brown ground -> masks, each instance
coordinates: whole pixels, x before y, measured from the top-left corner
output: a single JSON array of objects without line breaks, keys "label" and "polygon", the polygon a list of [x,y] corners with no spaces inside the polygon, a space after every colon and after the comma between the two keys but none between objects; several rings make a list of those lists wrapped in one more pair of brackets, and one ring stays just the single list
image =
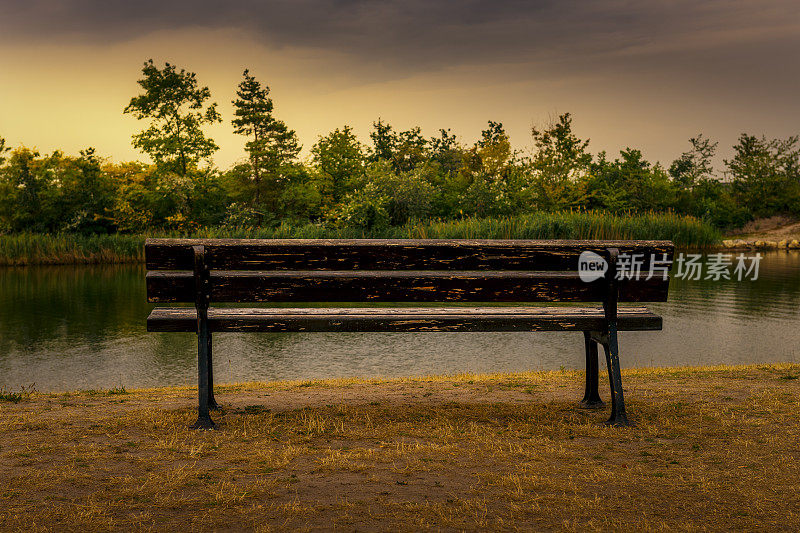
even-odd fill
[{"label": "brown ground", "polygon": [[783,216],[773,216],[773,217],[758,219],[750,222],[743,227],[730,233],[730,237],[751,240],[770,240],[775,241],[796,239],[800,239],[800,221],[795,219]]},{"label": "brown ground", "polygon": [[582,387],[580,371],[362,381],[358,380],[235,385],[217,389],[225,410],[215,414],[218,431],[191,431],[186,428],[195,418],[193,390],[89,391],[67,394],[30,394],[17,403],[0,401],[3,430],[0,442],[0,530],[359,530],[596,530],[726,529],[800,531],[800,365],[639,370],[624,372],[629,409],[639,426],[628,430],[601,426],[609,411],[576,410]]}]

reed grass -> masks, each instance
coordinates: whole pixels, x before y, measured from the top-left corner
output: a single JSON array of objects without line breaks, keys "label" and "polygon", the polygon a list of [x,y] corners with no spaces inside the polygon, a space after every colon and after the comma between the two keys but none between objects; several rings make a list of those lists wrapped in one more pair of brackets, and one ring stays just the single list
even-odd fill
[{"label": "reed grass", "polygon": [[140,235],[115,234],[109,235],[50,234],[23,233],[0,236],[0,265],[67,264],[93,264],[143,262],[144,258],[143,244],[145,237]]},{"label": "reed grass", "polygon": [[619,214],[592,211],[582,212],[538,213],[512,217],[486,218],[468,218],[452,221],[417,221],[398,227],[366,229],[358,228],[339,228],[309,223],[298,225],[283,223],[277,227],[219,227],[203,228],[188,234],[175,231],[157,231],[144,235],[117,234],[109,235],[44,234],[25,233],[0,236],[0,265],[124,263],[143,261],[143,245],[146,237],[270,238],[363,238],[478,239],[558,239],[671,240],[680,248],[708,248],[719,244],[722,236],[715,228],[693,217],[671,213]]}]

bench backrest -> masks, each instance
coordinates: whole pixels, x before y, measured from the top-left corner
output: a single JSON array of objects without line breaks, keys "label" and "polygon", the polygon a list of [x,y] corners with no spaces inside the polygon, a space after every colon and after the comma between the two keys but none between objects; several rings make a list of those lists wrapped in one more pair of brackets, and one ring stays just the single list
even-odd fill
[{"label": "bench backrest", "polygon": [[660,271],[649,275],[652,260],[661,265],[672,260],[673,244],[668,241],[460,240],[314,240],[148,239],[145,246],[148,300],[152,302],[194,302],[196,295],[196,250],[202,250],[207,292],[211,302],[597,302],[605,300],[608,283],[603,278],[590,282],[582,281],[577,272],[580,254],[588,250],[609,259],[611,249],[618,249],[620,258],[630,257],[640,275],[624,277],[618,281],[619,302],[666,301],[668,281]]}]

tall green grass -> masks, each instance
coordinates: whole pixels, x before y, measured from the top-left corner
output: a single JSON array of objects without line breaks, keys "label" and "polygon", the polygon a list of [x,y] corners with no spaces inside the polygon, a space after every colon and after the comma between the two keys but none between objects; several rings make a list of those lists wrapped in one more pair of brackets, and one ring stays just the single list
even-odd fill
[{"label": "tall green grass", "polygon": [[410,223],[404,226],[369,230],[353,228],[333,228],[315,224],[307,224],[295,226],[285,223],[275,228],[205,228],[187,235],[176,232],[154,232],[147,235],[116,235],[87,236],[68,234],[19,234],[0,236],[0,265],[143,262],[143,245],[146,237],[263,238],[351,238],[490,239],[558,239],[671,240],[681,248],[704,248],[719,245],[722,235],[711,226],[695,218],[671,213],[649,213],[636,215],[616,214],[601,212],[564,212],[559,213],[537,213],[523,216],[492,218],[470,218],[454,221],[422,221]]},{"label": "tall green grass", "polygon": [[59,264],[89,264],[139,262],[144,260],[143,244],[145,236],[120,234],[106,235],[53,234],[23,233],[0,236],[0,265]]}]

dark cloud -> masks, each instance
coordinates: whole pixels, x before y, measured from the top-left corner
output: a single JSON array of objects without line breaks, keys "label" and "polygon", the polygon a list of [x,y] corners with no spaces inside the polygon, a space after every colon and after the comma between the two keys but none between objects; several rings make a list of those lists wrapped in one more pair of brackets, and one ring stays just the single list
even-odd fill
[{"label": "dark cloud", "polygon": [[722,47],[734,42],[789,40],[788,50],[796,54],[800,40],[800,4],[795,0],[733,0],[579,1],[537,0],[279,0],[269,1],[247,0],[214,1],[206,0],[0,0],[0,40],[38,42],[78,41],[105,44],[134,39],[156,31],[224,29],[239,31],[273,47],[300,47],[331,50],[363,62],[412,70],[444,67],[450,65],[512,62],[591,63],[599,58],[619,57],[623,61],[635,61],[635,57],[671,54]]}]

